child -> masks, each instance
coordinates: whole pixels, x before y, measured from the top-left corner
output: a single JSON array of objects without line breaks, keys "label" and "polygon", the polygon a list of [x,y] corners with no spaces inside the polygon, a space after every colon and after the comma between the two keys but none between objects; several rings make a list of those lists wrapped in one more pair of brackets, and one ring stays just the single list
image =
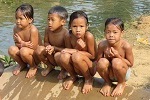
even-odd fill
[{"label": "child", "polygon": [[0,59],[0,77],[1,77],[4,71],[4,65],[2,61]]},{"label": "child", "polygon": [[[132,67],[134,58],[133,57],[132,48],[128,42],[123,39],[122,40],[122,36],[124,31],[124,25],[121,19],[117,18],[108,18],[105,23],[105,36],[106,40],[101,41],[98,46],[98,51],[97,66],[97,70],[101,77],[104,79],[105,83],[101,90],[99,91],[105,96],[117,96],[122,95],[123,92],[126,84],[125,85],[125,81],[129,78],[130,71],[130,67]],[[111,94],[111,86],[113,81],[117,81],[118,83],[116,87]]]},{"label": "child", "polygon": [[76,11],[71,14],[69,24],[70,34],[67,35],[65,41],[66,39],[66,47],[61,53],[59,59],[62,66],[68,73],[69,71],[70,76],[63,84],[64,89],[68,90],[77,78],[77,75],[82,75],[85,79],[84,85],[82,91],[83,94],[86,94],[92,90],[93,77],[95,73],[94,74],[94,69],[92,61],[94,61],[94,60],[96,56],[96,43],[94,37],[88,30],[88,19],[86,14],[82,11]]},{"label": "child", "polygon": [[30,66],[29,70],[26,75],[26,78],[30,78],[34,76],[35,75],[37,70],[37,66],[35,61],[38,61],[37,57],[34,56],[36,56],[34,52],[38,45],[41,45],[41,42],[42,44],[38,30],[33,24],[33,13],[34,15],[33,7],[31,5],[27,4],[23,4],[17,8],[15,13],[16,21],[16,25],[15,25],[13,30],[14,34],[13,36],[15,44],[15,46],[13,46],[9,47],[8,52],[11,57],[19,64],[15,69],[13,72],[14,75],[18,75],[21,70],[26,67],[28,63]]},{"label": "child", "polygon": [[[58,59],[57,62],[55,61],[54,56],[55,56],[57,60],[57,55],[54,54],[59,51],[60,52],[65,46],[65,40],[64,38],[67,33],[68,35],[68,31],[64,26],[68,17],[68,15],[67,10],[63,7],[59,6],[55,6],[51,8],[48,13],[48,24],[46,28],[45,28],[44,45],[45,46],[39,46],[36,51],[37,54],[40,60],[47,65],[47,68],[41,72],[42,76],[46,76],[52,69],[55,66],[60,65]],[[58,79],[61,79],[65,77],[64,73],[66,72],[62,69],[59,75],[58,74]]]}]

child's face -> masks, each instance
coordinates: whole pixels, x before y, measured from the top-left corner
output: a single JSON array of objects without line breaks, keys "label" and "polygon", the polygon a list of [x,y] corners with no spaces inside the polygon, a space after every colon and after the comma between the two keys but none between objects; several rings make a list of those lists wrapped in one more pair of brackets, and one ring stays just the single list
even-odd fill
[{"label": "child's face", "polygon": [[87,23],[84,17],[81,17],[74,19],[71,24],[71,28],[72,32],[77,38],[81,38],[84,37],[85,34],[88,28]]},{"label": "child's face", "polygon": [[122,29],[117,28],[119,27],[117,26],[112,24],[108,24],[106,27],[105,32],[105,37],[107,40],[109,44],[114,44],[118,42],[119,41],[120,41],[122,33],[124,32],[120,30]]},{"label": "child's face", "polygon": [[23,29],[27,27],[27,26],[31,24],[29,23],[32,23],[32,19],[26,18],[21,11],[17,11],[15,16],[16,18],[16,23],[17,27]]},{"label": "child's face", "polygon": [[56,13],[52,13],[54,14],[49,14],[48,17],[48,26],[50,31],[55,31],[59,30],[59,28],[65,24],[65,20],[60,18],[60,16]]}]

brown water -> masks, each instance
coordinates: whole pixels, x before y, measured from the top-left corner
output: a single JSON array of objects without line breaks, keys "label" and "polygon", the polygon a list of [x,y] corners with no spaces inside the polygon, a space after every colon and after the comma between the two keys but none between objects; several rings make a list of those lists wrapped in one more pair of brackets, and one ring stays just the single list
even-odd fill
[{"label": "brown water", "polygon": [[[147,14],[147,15],[150,14],[150,0],[16,0],[14,3],[14,0],[1,0],[0,3],[0,52],[1,50],[0,54],[7,54],[7,50],[9,46],[14,44],[12,37],[13,32],[12,31],[14,24],[14,19],[15,21],[14,15],[15,9],[21,4],[27,2],[25,3],[30,3],[34,8],[35,13],[34,15],[34,19],[35,19],[34,23],[38,28],[40,32],[40,33],[43,37],[44,31],[44,29],[46,25],[47,15],[48,10],[53,6],[55,5],[59,5],[63,6],[68,10],[69,14],[77,10],[84,10],[87,14],[89,18],[90,24],[90,29],[93,34],[94,34],[96,39],[99,40],[103,37],[103,28],[105,20],[109,17],[118,17],[122,18],[124,22],[129,22],[133,20],[142,15]],[[6,1],[6,3],[5,3],[1,1]]]}]

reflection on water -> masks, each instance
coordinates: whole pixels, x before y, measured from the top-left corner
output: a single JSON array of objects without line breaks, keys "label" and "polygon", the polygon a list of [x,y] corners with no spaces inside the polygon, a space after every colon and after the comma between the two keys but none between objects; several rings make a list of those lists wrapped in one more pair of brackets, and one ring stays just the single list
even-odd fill
[{"label": "reflection on water", "polygon": [[27,2],[25,3],[30,3],[34,8],[35,13],[34,16],[34,23],[38,28],[40,32],[40,33],[43,37],[44,31],[44,29],[46,25],[47,17],[47,13],[50,8],[55,5],[59,5],[63,6],[68,10],[69,14],[77,10],[84,10],[87,14],[89,18],[90,25],[90,29],[91,31],[94,35],[97,40],[99,40],[102,38],[103,28],[105,20],[109,17],[118,17],[122,18],[124,22],[133,20],[141,15],[150,13],[150,0],[58,0],[60,1],[52,0],[44,0],[44,2],[40,0],[19,0],[15,2],[4,3],[0,3],[0,52],[1,50],[0,54],[5,53],[3,54],[7,54],[7,50],[10,45],[14,45],[14,43],[12,37],[13,31],[12,31],[14,24],[15,19],[14,16],[15,9],[21,4]]}]

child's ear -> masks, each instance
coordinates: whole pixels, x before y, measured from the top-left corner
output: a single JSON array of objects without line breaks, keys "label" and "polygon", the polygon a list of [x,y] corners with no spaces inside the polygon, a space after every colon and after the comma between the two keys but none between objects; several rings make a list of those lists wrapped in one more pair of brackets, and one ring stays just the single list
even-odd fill
[{"label": "child's ear", "polygon": [[62,25],[65,25],[66,21],[67,20],[62,19],[61,22]]},{"label": "child's ear", "polygon": [[87,24],[86,29],[87,31],[89,27],[89,24]]},{"label": "child's ear", "polygon": [[123,37],[124,33],[124,29],[121,33],[121,37]]},{"label": "child's ear", "polygon": [[30,25],[33,21],[32,17],[30,20],[29,18],[29,20]]}]

